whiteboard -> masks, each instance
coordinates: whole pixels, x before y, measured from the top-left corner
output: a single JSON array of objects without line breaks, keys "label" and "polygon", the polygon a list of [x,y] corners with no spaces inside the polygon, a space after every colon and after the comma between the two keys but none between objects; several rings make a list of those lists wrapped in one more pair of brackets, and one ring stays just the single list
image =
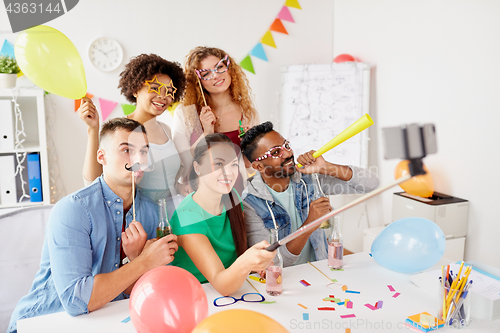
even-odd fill
[{"label": "whiteboard", "polygon": [[[345,63],[294,65],[282,68],[281,112],[280,132],[291,144],[296,158],[300,155],[311,150],[317,150],[357,120],[364,114],[369,112],[369,98],[370,66],[364,63],[354,62]],[[364,130],[323,155],[326,160],[335,164],[368,167],[368,130]]]}]

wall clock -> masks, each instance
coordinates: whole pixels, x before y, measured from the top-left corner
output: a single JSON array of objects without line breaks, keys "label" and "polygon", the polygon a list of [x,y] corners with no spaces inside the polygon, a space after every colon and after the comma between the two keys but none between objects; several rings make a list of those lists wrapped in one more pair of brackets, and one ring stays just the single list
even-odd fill
[{"label": "wall clock", "polygon": [[91,63],[98,69],[102,71],[111,71],[119,67],[123,60],[123,50],[120,44],[115,40],[111,38],[106,37],[102,37],[93,41],[90,45],[88,53]]}]

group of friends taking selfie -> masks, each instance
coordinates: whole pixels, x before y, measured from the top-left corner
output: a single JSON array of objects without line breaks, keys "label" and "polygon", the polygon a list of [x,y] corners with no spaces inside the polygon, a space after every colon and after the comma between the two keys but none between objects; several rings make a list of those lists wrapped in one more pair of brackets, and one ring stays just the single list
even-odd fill
[{"label": "group of friends taking selfie", "polygon": [[[334,164],[321,157],[313,158],[314,150],[295,157],[291,144],[268,122],[261,123],[252,96],[248,81],[241,67],[222,49],[196,46],[185,58],[184,68],[155,54],[142,54],[129,60],[120,76],[118,86],[123,96],[137,108],[129,115],[112,119],[100,125],[98,109],[89,98],[83,98],[78,114],[87,127],[87,148],[82,173],[85,187],[61,199],[52,209],[47,226],[39,270],[28,294],[20,300],[12,316],[8,332],[17,332],[16,320],[62,311],[75,315],[90,313],[111,301],[127,298],[137,280],[149,270],[164,265],[173,265],[186,269],[202,283],[209,283],[222,295],[229,295],[240,289],[251,272],[264,273],[278,251],[268,251],[271,230],[276,230],[279,240],[333,210],[327,195],[364,193],[375,189],[379,183],[377,175],[364,168]],[[316,228],[294,239],[279,249],[285,267],[312,261],[327,259],[328,244],[324,230]],[[162,238],[155,238],[159,217],[157,202],[164,198],[172,233]],[[177,103],[171,127],[157,119],[173,104]],[[317,174],[324,196],[314,200],[313,174]]]}]

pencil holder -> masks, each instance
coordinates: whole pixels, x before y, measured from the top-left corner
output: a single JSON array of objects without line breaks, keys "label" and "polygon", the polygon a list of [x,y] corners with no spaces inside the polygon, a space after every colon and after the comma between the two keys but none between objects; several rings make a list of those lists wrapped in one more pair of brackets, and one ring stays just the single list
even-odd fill
[{"label": "pencil holder", "polygon": [[438,313],[437,317],[445,322],[445,326],[455,328],[463,328],[467,327],[470,321],[470,297],[468,288],[461,288],[453,289],[449,287],[443,287],[441,283],[439,287],[438,308]]}]

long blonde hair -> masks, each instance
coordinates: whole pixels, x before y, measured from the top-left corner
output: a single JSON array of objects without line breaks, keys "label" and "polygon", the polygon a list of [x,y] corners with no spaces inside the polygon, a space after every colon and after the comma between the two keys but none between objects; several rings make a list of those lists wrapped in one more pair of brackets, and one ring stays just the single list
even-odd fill
[{"label": "long blonde hair", "polygon": [[[227,53],[220,49],[216,48],[199,46],[189,52],[185,59],[184,69],[187,81],[183,104],[186,106],[195,105],[199,117],[201,109],[204,105],[203,97],[197,80],[198,80],[195,70],[200,69],[200,62],[208,56],[212,55],[220,59],[225,57]],[[230,63],[228,71],[231,78],[230,92],[233,102],[237,103],[241,106],[245,123],[248,123],[258,115],[252,98],[248,80],[241,67],[228,55]],[[210,95],[204,88],[203,92],[208,105],[214,108]],[[195,128],[195,124],[200,122],[196,119],[189,119],[194,117],[194,113],[192,117],[188,117],[188,124]]]}]

